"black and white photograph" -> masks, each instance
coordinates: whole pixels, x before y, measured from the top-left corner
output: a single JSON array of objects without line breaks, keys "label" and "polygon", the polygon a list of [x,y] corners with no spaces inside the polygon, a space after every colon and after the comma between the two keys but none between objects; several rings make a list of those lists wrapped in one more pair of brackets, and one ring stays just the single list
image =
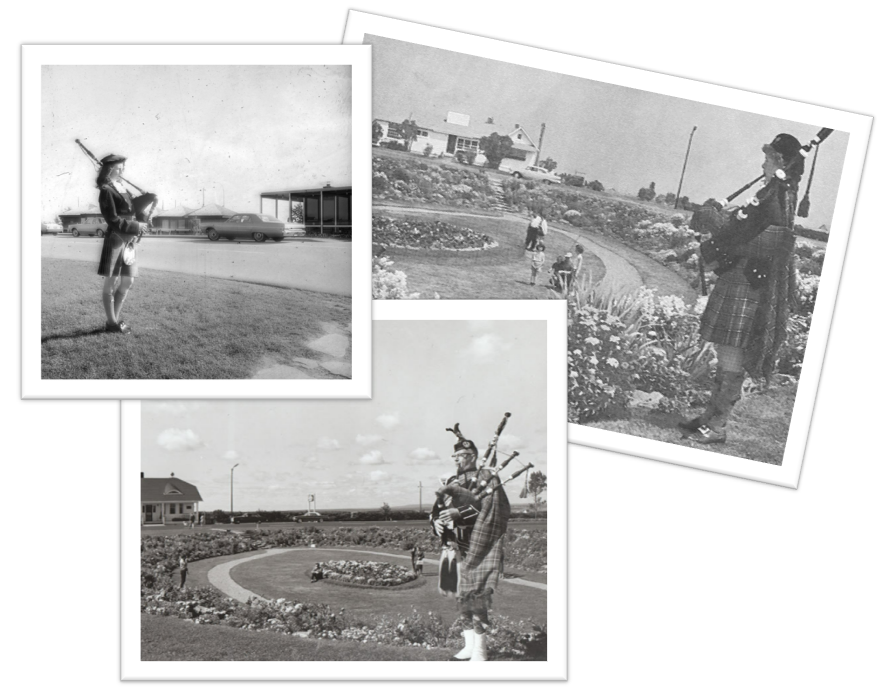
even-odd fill
[{"label": "black and white photograph", "polygon": [[[566,459],[564,338],[565,310],[562,304],[495,302],[475,305],[447,302],[429,305],[384,304],[375,323],[374,391],[371,400],[125,402],[123,418],[123,676],[128,678],[251,677],[230,661],[293,661],[299,664],[261,667],[257,677],[412,678],[566,678]],[[448,661],[468,661],[469,666],[436,665]]]},{"label": "black and white photograph", "polygon": [[25,295],[25,395],[96,397],[189,396],[301,397],[369,395],[369,296],[366,266],[369,229],[366,198],[367,137],[356,138],[352,120],[369,114],[369,47],[228,47],[30,46],[25,48],[25,118],[25,165],[26,198],[40,215],[40,232],[25,218],[25,267],[36,296]]},{"label": "black and white photograph", "polygon": [[793,487],[797,484],[872,118],[352,11],[344,41],[373,48],[373,281],[377,299],[563,299],[569,307],[569,418],[571,441]]}]

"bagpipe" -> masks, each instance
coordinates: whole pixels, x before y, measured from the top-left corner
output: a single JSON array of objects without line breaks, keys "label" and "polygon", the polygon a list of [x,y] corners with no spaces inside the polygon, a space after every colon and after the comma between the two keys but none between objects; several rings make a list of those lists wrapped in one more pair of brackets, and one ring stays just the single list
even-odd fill
[{"label": "bagpipe", "polygon": [[[700,245],[699,267],[702,295],[707,295],[704,262],[717,265],[716,270],[723,270],[732,263],[727,254],[725,243],[719,239],[719,234],[728,229],[733,222],[742,222],[748,219],[751,213],[768,199],[778,195],[780,187],[787,187],[791,176],[789,171],[797,164],[804,161],[813,150],[814,158],[805,194],[797,210],[797,216],[804,218],[808,216],[810,205],[809,193],[814,173],[819,145],[833,133],[833,129],[823,128],[806,144],[801,146],[798,152],[784,162],[783,167],[777,170],[760,195],[754,196],[743,205],[732,211],[725,210],[732,201],[765,178],[764,173],[755,178],[722,199],[710,199],[695,209],[690,224]],[[703,234],[711,234],[710,238],[701,240]]]},{"label": "bagpipe", "polygon": [[[158,203],[158,197],[120,176],[121,181],[142,194],[132,198],[132,207],[136,220],[140,223],[146,224],[148,228],[152,229],[152,218]],[[134,264],[136,256],[134,243],[139,242],[143,234],[140,231],[136,238],[128,243],[123,252],[123,262],[127,265]],[[75,142],[98,170],[102,168],[102,163],[78,138]]]}]

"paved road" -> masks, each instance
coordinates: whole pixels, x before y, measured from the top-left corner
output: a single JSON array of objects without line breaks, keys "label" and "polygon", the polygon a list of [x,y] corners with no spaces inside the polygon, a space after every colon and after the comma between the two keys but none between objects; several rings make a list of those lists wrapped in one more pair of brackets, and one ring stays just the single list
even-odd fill
[{"label": "paved road", "polygon": [[[287,548],[283,549],[272,549],[247,557],[228,561],[214,567],[208,571],[208,579],[211,584],[227,595],[241,602],[246,602],[252,597],[266,602],[266,599],[234,582],[230,574],[231,569],[241,564],[268,556],[272,556],[296,551],[305,552],[351,552],[363,555],[372,554],[402,559],[410,562],[410,555],[398,555],[385,552],[381,552],[336,548]],[[548,586],[542,583],[530,581],[523,579],[504,579],[505,583],[526,586],[546,591]],[[425,564],[435,567],[437,563],[426,559]]]},{"label": "paved road", "polygon": [[[300,238],[276,242],[228,241],[211,242],[206,239],[145,238],[139,246],[139,267],[162,270],[328,293],[351,297],[352,248],[350,242],[330,239]],[[42,257],[93,262],[97,266],[102,244],[102,239],[61,235],[42,237]]]}]

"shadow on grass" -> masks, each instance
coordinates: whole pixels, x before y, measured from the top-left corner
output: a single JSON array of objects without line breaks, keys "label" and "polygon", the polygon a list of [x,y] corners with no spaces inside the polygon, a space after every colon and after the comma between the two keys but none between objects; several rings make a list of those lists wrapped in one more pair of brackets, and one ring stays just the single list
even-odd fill
[{"label": "shadow on grass", "polygon": [[46,335],[41,338],[41,344],[43,344],[57,340],[72,339],[98,335],[110,334],[102,327],[90,330],[83,330],[66,333],[59,333],[51,335]]}]

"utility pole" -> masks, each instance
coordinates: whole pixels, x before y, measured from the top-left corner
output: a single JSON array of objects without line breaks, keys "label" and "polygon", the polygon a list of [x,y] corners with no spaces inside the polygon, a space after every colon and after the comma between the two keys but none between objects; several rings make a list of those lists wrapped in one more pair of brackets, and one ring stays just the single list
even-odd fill
[{"label": "utility pole", "polygon": [[674,205],[674,209],[678,209],[679,200],[687,164],[693,137],[693,136],[698,126],[694,126],[690,134],[686,153],[675,201]]},{"label": "utility pole", "polygon": [[536,165],[540,164],[540,158],[541,154],[544,135],[545,134],[546,124],[542,122],[540,133],[537,156],[536,157]]},{"label": "utility pole", "polygon": [[239,465],[238,463],[232,467],[230,471],[230,518],[232,522],[233,512],[234,512],[233,507],[234,500],[233,499],[233,477],[234,469]]},{"label": "utility pole", "polygon": [[420,480],[418,487],[419,489],[419,511],[420,515],[423,511],[422,502],[422,485]]}]

